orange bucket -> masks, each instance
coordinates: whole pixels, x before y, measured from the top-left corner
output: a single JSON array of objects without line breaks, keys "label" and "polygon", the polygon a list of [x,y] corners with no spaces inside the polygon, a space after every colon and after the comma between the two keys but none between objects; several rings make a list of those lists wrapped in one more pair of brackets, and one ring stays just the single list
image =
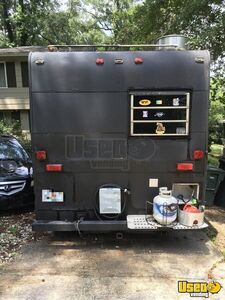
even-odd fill
[{"label": "orange bucket", "polygon": [[193,213],[200,213],[200,210],[196,207],[188,203],[184,206],[183,211]]}]

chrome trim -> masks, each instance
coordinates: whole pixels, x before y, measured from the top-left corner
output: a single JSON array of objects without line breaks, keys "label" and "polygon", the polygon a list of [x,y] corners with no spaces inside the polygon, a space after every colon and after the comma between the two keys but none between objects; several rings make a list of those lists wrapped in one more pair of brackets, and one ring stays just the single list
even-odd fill
[{"label": "chrome trim", "polygon": [[26,184],[26,180],[18,181],[12,181],[0,182],[0,195],[2,195],[9,196],[17,193],[23,190]]}]

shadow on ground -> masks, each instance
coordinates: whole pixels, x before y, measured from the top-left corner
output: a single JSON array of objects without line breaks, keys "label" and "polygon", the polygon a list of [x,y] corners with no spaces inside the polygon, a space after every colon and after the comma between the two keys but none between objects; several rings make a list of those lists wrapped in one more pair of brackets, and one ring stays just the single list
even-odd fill
[{"label": "shadow on ground", "polygon": [[149,251],[167,253],[174,253],[186,255],[191,255],[202,251],[206,254],[210,251],[206,245],[209,239],[205,233],[201,232],[195,232],[192,231],[188,232],[168,232],[140,233],[124,233],[122,238],[117,239],[117,233],[105,234],[82,234],[80,237],[77,233],[71,232],[58,232],[49,236],[49,242],[48,246],[57,248],[78,249],[82,250],[89,249],[97,250],[98,249],[117,249],[141,251],[142,252]]},{"label": "shadow on ground", "polygon": [[176,232],[145,234],[125,234],[123,239],[116,239],[116,234],[99,234],[85,235],[81,237],[74,233],[50,234],[40,241],[29,244],[23,250],[23,254],[13,263],[6,266],[1,270],[0,295],[3,299],[32,299],[43,300],[58,299],[140,299],[190,299],[189,295],[185,298],[181,298],[177,291],[177,280],[208,280],[208,272],[217,261],[221,259],[221,255],[209,240],[205,232],[192,231],[190,232]]}]

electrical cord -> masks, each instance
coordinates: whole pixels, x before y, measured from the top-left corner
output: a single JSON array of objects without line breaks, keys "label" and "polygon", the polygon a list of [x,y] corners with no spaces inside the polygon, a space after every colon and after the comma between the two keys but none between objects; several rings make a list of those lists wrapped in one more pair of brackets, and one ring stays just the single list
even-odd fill
[{"label": "electrical cord", "polygon": [[[102,217],[106,219],[113,220],[117,220],[123,213],[125,209],[127,201],[127,195],[131,193],[130,192],[127,188],[124,188],[116,184],[103,184],[105,185],[101,185],[97,190],[95,196],[95,203],[94,212],[99,221],[104,221],[104,219],[102,219]],[[103,214],[100,215],[100,214],[97,201],[98,197],[99,191],[101,188],[119,188],[122,192],[123,190],[124,195],[123,204],[120,213],[113,215],[115,216],[110,216]]]},{"label": "electrical cord", "polygon": [[82,217],[74,224],[76,224],[76,228],[79,236],[81,239],[85,240],[85,238],[82,233],[80,229],[79,224],[83,222],[82,221],[85,219]]},{"label": "electrical cord", "polygon": [[83,222],[82,221],[80,218],[76,223],[76,228],[79,235],[81,238],[81,232],[79,227],[79,223]]}]

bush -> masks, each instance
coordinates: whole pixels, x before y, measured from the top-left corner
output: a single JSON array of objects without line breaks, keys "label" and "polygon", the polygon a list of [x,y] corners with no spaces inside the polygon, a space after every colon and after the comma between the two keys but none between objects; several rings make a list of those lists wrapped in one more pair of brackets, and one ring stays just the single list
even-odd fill
[{"label": "bush", "polygon": [[218,144],[222,144],[223,132],[223,126],[222,122],[225,118],[225,78],[222,76],[216,76],[212,78],[211,77],[210,94],[210,98],[209,119],[209,148],[210,150],[210,146],[214,143]]},{"label": "bush", "polygon": [[209,144],[211,145],[212,143],[221,144],[222,144],[223,132],[223,127],[222,120],[224,120],[224,104],[219,101],[220,100],[214,100],[216,101],[211,101],[211,103],[209,111]]},{"label": "bush", "polygon": [[11,135],[18,139],[23,146],[26,151],[30,154],[31,154],[31,141],[27,134],[23,133],[21,129],[20,122],[18,121],[10,122],[10,123],[4,120],[1,120],[0,123],[0,135]]}]

